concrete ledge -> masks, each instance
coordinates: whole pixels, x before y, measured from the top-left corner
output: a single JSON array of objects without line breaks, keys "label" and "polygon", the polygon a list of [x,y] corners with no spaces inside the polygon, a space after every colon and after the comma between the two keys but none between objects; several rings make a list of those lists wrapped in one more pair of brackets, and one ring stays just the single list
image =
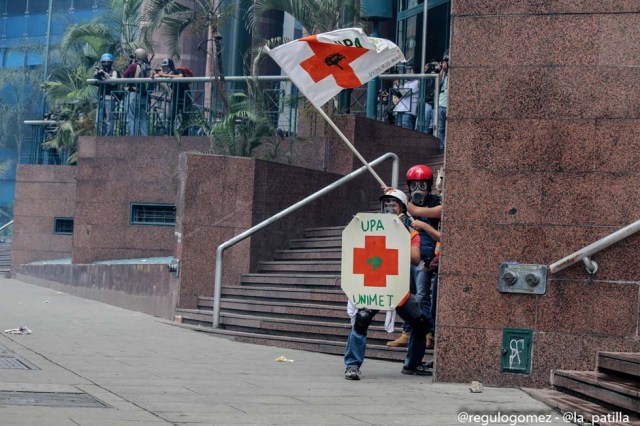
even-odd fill
[{"label": "concrete ledge", "polygon": [[18,265],[15,278],[21,281],[52,289],[77,296],[172,320],[177,291],[170,279],[171,275],[164,264],[124,264],[110,265],[78,264],[74,265],[66,264],[48,265]]}]

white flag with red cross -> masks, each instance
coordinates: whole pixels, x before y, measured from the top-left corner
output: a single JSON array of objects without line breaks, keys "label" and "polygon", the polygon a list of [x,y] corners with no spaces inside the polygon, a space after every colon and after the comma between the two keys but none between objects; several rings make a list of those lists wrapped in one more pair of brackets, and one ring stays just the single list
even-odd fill
[{"label": "white flag with red cross", "polygon": [[319,108],[343,89],[359,87],[382,73],[397,63],[406,60],[398,46],[386,39],[369,37],[359,28],[347,28],[301,38],[270,50],[269,54],[313,105]]}]

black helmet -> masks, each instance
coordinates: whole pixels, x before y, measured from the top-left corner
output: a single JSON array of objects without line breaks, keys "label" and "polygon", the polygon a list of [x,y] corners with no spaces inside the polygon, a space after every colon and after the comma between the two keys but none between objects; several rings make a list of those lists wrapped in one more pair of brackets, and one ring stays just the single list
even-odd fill
[{"label": "black helmet", "polygon": [[166,59],[164,59],[161,64],[161,67],[168,67],[172,69],[174,69],[175,66],[173,60],[168,58]]}]

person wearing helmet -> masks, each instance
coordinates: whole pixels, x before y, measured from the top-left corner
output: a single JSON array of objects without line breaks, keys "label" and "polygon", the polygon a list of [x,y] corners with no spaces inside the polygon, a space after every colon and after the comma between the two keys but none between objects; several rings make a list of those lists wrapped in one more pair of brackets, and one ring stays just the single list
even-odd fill
[{"label": "person wearing helmet", "polygon": [[[179,128],[184,116],[190,109],[190,103],[186,98],[186,92],[190,89],[189,84],[184,82],[175,81],[168,84],[162,82],[161,87],[169,100],[168,105],[169,111],[168,115],[169,119],[168,126],[169,131],[172,135]],[[185,77],[183,71],[176,67],[174,62],[171,58],[167,58],[162,61],[159,69],[155,69],[152,73],[152,78],[160,78],[177,79]],[[179,116],[181,120],[175,120]],[[183,135],[187,133],[185,128]]]},{"label": "person wearing helmet", "polygon": [[[149,88],[147,83],[140,82],[128,85],[127,110],[128,132],[129,136],[148,136],[148,120],[149,98],[148,94]],[[148,59],[148,55],[145,49],[139,48],[133,52],[133,61],[127,68],[123,74],[123,78],[150,78],[150,67]]]},{"label": "person wearing helmet", "polygon": [[[396,307],[396,313],[412,326],[408,349],[401,373],[403,374],[428,376],[432,374],[431,368],[422,362],[425,353],[426,341],[426,335],[431,326],[429,318],[423,314],[420,305],[414,295],[410,294],[406,301],[400,306]],[[368,329],[374,317],[379,311],[368,309],[357,309],[350,300],[347,308],[351,317],[353,325],[349,334],[344,356],[345,372],[345,380],[359,380],[361,376],[360,368],[364,361]],[[420,235],[406,224],[412,220],[407,214],[407,196],[401,191],[389,187],[380,198],[380,211],[383,213],[399,215],[411,235],[411,264],[417,264],[420,260]]]},{"label": "person wearing helmet", "polygon": [[[112,119],[116,108],[116,104],[119,100],[113,92],[115,88],[115,83],[110,84],[99,84],[99,91],[98,117],[100,122],[100,135],[105,136],[112,136],[114,127]],[[110,53],[104,53],[100,59],[100,66],[96,66],[93,78],[100,81],[116,79],[120,77],[120,73],[113,68],[114,56]]]},{"label": "person wearing helmet", "polygon": [[[441,202],[438,196],[431,194],[433,179],[433,173],[428,166],[420,164],[412,167],[408,170],[406,176],[411,198],[411,201],[407,203],[407,208],[410,215],[415,220],[410,224],[420,235],[420,261],[418,265],[412,268],[412,272],[415,285],[414,292],[423,312],[432,322],[431,311],[431,276],[428,271],[428,267],[435,254],[436,243],[440,240],[440,233],[438,229],[441,212]],[[395,340],[386,343],[388,347],[406,347],[409,341],[410,327],[405,321],[402,328],[404,332]],[[433,349],[433,337],[434,329],[429,329],[430,334],[427,338],[427,349]]]}]

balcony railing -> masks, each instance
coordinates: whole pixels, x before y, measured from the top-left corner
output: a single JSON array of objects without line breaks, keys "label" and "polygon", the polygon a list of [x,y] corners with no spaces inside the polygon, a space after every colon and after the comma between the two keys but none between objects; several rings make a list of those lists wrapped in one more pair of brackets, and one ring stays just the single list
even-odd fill
[{"label": "balcony railing", "polygon": [[116,79],[105,81],[90,80],[91,83],[98,84],[97,134],[101,136],[153,136],[178,134],[192,136],[200,136],[206,134],[206,129],[225,118],[225,108],[220,91],[221,85],[227,96],[229,111],[245,110],[255,113],[268,122],[275,132],[291,135],[296,133],[297,116],[299,99],[297,90],[287,78],[278,76],[274,77],[263,76],[255,79],[244,77],[226,77],[220,85],[215,79],[202,77],[176,78]]},{"label": "balcony railing", "polygon": [[[170,135],[205,136],[208,128],[225,119],[223,100],[219,93],[220,85],[216,78],[200,77],[173,79],[162,78],[150,79],[119,79],[106,81],[88,80],[92,84],[98,84],[98,96],[96,108],[96,134],[100,136],[147,136]],[[329,110],[356,115],[368,115],[379,121],[401,126],[400,110],[415,114],[413,129],[437,135],[440,85],[436,74],[384,74],[375,81],[376,97],[368,96],[369,84],[352,90],[348,104],[339,105],[337,100],[326,105]],[[233,76],[224,78],[222,85],[231,103],[231,111],[244,102],[244,107],[256,111],[269,123],[276,135],[297,135],[299,112],[305,101],[296,88],[286,76],[261,76],[254,78]],[[31,120],[24,123],[31,127],[31,135],[23,142],[32,148],[22,156],[21,162],[25,164],[66,164],[70,153],[60,152],[52,148],[45,148],[44,143],[51,137],[56,125],[55,121]],[[419,82],[416,90],[402,89],[405,84],[414,80]]]}]

